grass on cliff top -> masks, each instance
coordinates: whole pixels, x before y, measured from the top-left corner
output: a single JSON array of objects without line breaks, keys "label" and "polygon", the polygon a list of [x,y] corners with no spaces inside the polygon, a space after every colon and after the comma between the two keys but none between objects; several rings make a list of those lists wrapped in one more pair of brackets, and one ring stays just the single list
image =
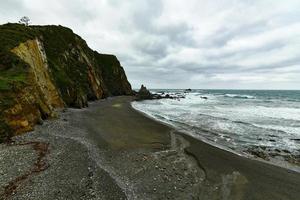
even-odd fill
[{"label": "grass on cliff top", "polygon": [[[11,23],[0,25],[0,52],[4,52],[9,51],[13,48],[17,46],[21,43],[31,39],[39,38],[43,40],[44,45],[47,46],[48,52],[47,56],[54,58],[54,57],[68,49],[68,45],[71,43],[75,44],[76,39],[75,35],[71,29],[61,26],[52,25],[44,26],[26,26],[21,24]],[[79,36],[76,37],[84,42]],[[78,40],[77,43],[78,45]]]},{"label": "grass on cliff top", "polygon": [[17,46],[21,43],[26,41],[29,39],[33,39],[37,36],[37,32],[33,29],[30,27],[19,24],[13,24],[9,23],[0,26],[0,51],[3,52],[8,51]]},{"label": "grass on cliff top", "polygon": [[105,70],[111,72],[112,75],[113,73],[114,66],[119,66],[120,64],[116,56],[108,54],[101,54],[96,51],[94,51],[94,56],[95,56],[97,60],[102,66],[101,66],[103,70]]},{"label": "grass on cliff top", "polygon": [[[71,43],[76,44],[76,39],[72,30],[61,26],[26,26],[21,24],[9,23],[8,24],[0,25],[0,91],[6,91],[11,89],[15,86],[20,86],[26,82],[27,64],[20,59],[14,54],[9,51],[21,43],[31,39],[40,38],[42,39],[45,46],[46,51],[48,59],[52,66],[60,66],[59,56],[67,49],[71,47],[67,46]],[[57,77],[60,81],[62,85],[66,84],[68,79],[65,73],[60,69],[56,69]]]},{"label": "grass on cliff top", "polygon": [[12,49],[20,44],[20,43],[37,38],[42,41],[46,53],[50,71],[57,87],[61,90],[63,94],[68,94],[69,89],[87,91],[89,87],[87,79],[87,70],[86,63],[79,62],[78,48],[81,48],[90,59],[92,52],[88,47],[85,41],[75,34],[71,29],[61,26],[50,25],[46,26],[26,26],[19,24],[7,23],[9,24],[0,25],[0,92],[10,90],[16,85],[20,85],[26,82],[26,63],[22,63],[20,59],[9,51]]},{"label": "grass on cliff top", "polygon": [[[121,86],[125,81],[122,69],[118,60],[114,55],[100,54],[90,49],[84,40],[70,29],[62,26],[51,25],[45,26],[26,26],[19,24],[14,24],[10,23],[8,24],[0,25],[0,90],[8,90],[15,84],[21,84],[26,83],[26,69],[24,72],[25,65],[20,62],[18,58],[10,52],[11,49],[28,40],[38,38],[42,41],[46,53],[50,71],[54,80],[55,84],[60,90],[65,101],[68,96],[76,96],[76,93],[82,93],[87,94],[92,93],[89,83],[87,79],[88,75],[88,65],[92,65],[100,76],[102,76],[104,80],[103,90],[111,90],[111,93],[116,95],[121,94],[118,90],[122,90]],[[3,57],[10,61],[4,62],[1,58],[1,53]]]},{"label": "grass on cliff top", "polygon": [[37,35],[36,31],[29,27],[23,25],[17,24],[5,24],[0,26],[0,92],[12,90],[15,87],[19,87],[23,85],[26,81],[26,76],[28,68],[28,65],[17,56],[9,51],[17,46],[21,43],[26,41],[29,39],[34,39]]}]

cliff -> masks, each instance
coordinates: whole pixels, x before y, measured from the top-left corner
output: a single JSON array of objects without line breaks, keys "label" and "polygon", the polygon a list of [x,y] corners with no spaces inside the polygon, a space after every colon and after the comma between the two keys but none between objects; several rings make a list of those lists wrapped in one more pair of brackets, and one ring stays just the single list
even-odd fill
[{"label": "cliff", "polygon": [[72,107],[81,108],[87,106],[88,100],[94,100],[116,95],[132,95],[131,86],[127,79],[126,75],[116,56],[112,55],[101,54],[90,49],[84,40],[70,29],[60,26],[27,26],[16,24],[5,24],[0,27],[0,142],[7,140],[13,135],[32,130],[35,124],[40,123],[46,118],[55,116],[55,108]]}]

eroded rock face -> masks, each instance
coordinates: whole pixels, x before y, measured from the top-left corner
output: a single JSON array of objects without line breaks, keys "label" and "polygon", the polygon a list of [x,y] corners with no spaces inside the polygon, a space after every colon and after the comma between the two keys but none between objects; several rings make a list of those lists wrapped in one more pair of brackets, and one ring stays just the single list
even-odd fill
[{"label": "eroded rock face", "polygon": [[64,103],[62,99],[49,74],[48,69],[47,59],[45,55],[43,46],[38,39],[33,40],[29,40],[10,50],[14,53],[30,66],[28,73],[28,84],[23,88],[19,88],[16,92],[14,101],[14,105],[4,111],[4,117],[6,122],[10,127],[16,135],[17,134],[32,130],[35,124],[42,120],[46,118],[55,116],[54,108],[60,108],[64,107]]},{"label": "eroded rock face", "polygon": [[[131,86],[126,77],[124,70],[121,66],[116,56],[111,55],[101,54],[92,50],[87,46],[86,42],[77,35],[70,29],[60,26],[32,26],[28,27],[17,24],[8,24],[0,26],[0,142],[6,140],[13,134],[17,134],[32,130],[36,124],[49,117],[55,117],[55,109],[68,106],[77,108],[88,107],[88,100],[95,100],[116,95],[132,95]],[[8,37],[11,32],[15,33],[14,37]]]},{"label": "eroded rock face", "polygon": [[47,59],[44,48],[41,42],[37,39],[33,40],[29,40],[24,43],[22,43],[17,47],[11,50],[14,53],[24,61],[29,64],[30,68],[28,77],[33,87],[39,92],[43,102],[48,106],[50,111],[54,107],[64,107],[64,102],[60,96],[59,92],[55,86],[51,77],[50,77],[48,64]]}]

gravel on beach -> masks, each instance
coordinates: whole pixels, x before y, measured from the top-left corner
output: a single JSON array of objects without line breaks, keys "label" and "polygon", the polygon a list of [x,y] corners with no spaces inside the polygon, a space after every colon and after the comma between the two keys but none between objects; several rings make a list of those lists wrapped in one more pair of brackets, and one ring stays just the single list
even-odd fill
[{"label": "gravel on beach", "polygon": [[295,199],[299,194],[300,178],[299,174],[288,170],[238,156],[209,145],[177,132],[173,129],[148,118],[130,107],[131,97],[116,97],[90,103],[89,108],[79,109],[69,109],[59,112],[59,118],[45,121],[42,125],[37,125],[34,131],[13,138],[13,142],[9,144],[0,144],[0,199],[7,199],[125,199],[260,199],[264,197],[274,199]]},{"label": "gravel on beach", "polygon": [[[89,108],[81,109],[69,109],[60,113],[60,118],[46,121],[42,125],[36,126],[34,131],[13,138],[13,143],[0,145],[1,166],[0,191],[3,199],[102,199],[158,199],[162,198],[171,199],[182,199],[188,195],[192,199],[197,197],[197,188],[204,178],[203,172],[198,168],[195,160],[184,152],[183,138],[171,133],[172,141],[168,144],[159,143],[153,144],[143,144],[138,148],[124,148],[116,149],[107,145],[105,141],[94,141],[89,132],[89,127],[85,127],[86,113],[94,112],[94,108],[102,101],[93,103]],[[16,180],[31,171],[38,158],[38,152],[32,147],[31,142],[49,143],[49,148],[43,160],[48,167],[43,170],[31,173],[22,180]],[[15,188],[11,191],[5,191],[6,187],[14,182]]]}]

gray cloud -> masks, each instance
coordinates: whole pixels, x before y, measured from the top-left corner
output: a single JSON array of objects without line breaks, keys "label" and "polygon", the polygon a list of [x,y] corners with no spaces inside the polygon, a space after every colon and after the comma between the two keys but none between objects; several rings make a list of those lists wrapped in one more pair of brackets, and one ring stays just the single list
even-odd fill
[{"label": "gray cloud", "polygon": [[19,18],[25,15],[29,16],[34,24],[59,24],[70,27],[78,34],[84,38],[91,47],[101,52],[116,54],[127,72],[128,78],[135,88],[143,83],[152,88],[233,88],[300,89],[300,34],[300,4],[299,0],[275,1],[271,0],[253,1],[246,1],[224,0],[216,2],[207,0],[200,1],[196,0],[134,0],[130,1],[120,0],[57,0],[48,1],[44,0],[0,0],[0,23],[17,22]]},{"label": "gray cloud", "polygon": [[236,37],[245,36],[258,33],[265,30],[267,27],[267,21],[263,21],[262,20],[258,21],[252,22],[249,24],[240,24],[236,27],[221,27],[214,33],[210,36],[211,40],[208,40],[202,45],[207,48],[210,47],[221,47],[226,45],[228,41],[232,40]]}]

